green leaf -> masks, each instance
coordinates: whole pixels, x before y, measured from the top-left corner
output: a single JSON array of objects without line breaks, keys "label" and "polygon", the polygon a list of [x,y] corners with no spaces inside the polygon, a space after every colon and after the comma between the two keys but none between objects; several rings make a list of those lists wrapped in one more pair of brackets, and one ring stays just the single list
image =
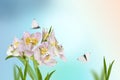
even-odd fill
[{"label": "green leaf", "polygon": [[23,73],[22,74],[22,69],[20,68],[16,65],[17,68],[19,72],[21,79],[24,80]]},{"label": "green leaf", "polygon": [[41,43],[44,42],[46,42],[51,33],[52,29],[52,26],[51,26],[48,32],[48,34],[46,38],[44,39],[43,37]]},{"label": "green leaf", "polygon": [[38,80],[42,80],[42,76],[39,68],[37,66],[37,72]]},{"label": "green leaf", "polygon": [[50,80],[48,78],[49,74],[50,73],[48,73],[45,78],[44,80]]},{"label": "green leaf", "polygon": [[20,73],[19,71],[17,75],[19,76],[17,76],[17,80],[20,80]]},{"label": "green leaf", "polygon": [[52,71],[49,75],[49,80],[52,75],[56,70]]},{"label": "green leaf", "polygon": [[15,65],[13,69],[14,75],[14,80],[17,80],[17,74],[16,67]]},{"label": "green leaf", "polygon": [[107,80],[107,67],[105,57],[103,61],[104,65],[104,71],[105,79]]},{"label": "green leaf", "polygon": [[104,67],[101,72],[100,80],[104,80],[105,76],[104,78]]},{"label": "green leaf", "polygon": [[15,64],[13,69],[14,71],[13,70],[14,74],[14,80],[20,80],[20,72],[18,72],[18,69],[17,71]]},{"label": "green leaf", "polygon": [[52,25],[49,30],[49,34],[50,34],[52,30]]},{"label": "green leaf", "polygon": [[26,80],[27,70],[28,66],[27,68],[28,62],[27,60],[26,63],[24,71],[24,80]]},{"label": "green leaf", "polygon": [[11,55],[9,56],[8,56],[4,59],[7,60],[11,58],[16,57]]},{"label": "green leaf", "polygon": [[109,80],[109,78],[111,71],[114,61],[111,61],[113,62],[109,65],[108,72],[107,80]]},{"label": "green leaf", "polygon": [[98,74],[96,72],[92,70],[92,74],[94,78],[94,80],[100,80]]},{"label": "green leaf", "polygon": [[37,80],[42,80],[42,75],[39,68],[38,69],[38,64],[36,60],[33,58],[33,62],[35,71],[37,76]]},{"label": "green leaf", "polygon": [[[36,80],[37,78],[34,71],[30,65],[28,63],[27,68],[28,75],[31,77],[32,80]],[[17,57],[15,56],[9,55],[11,56],[7,56],[5,59],[5,60],[15,57],[19,59],[23,64],[25,67],[26,63],[26,59],[18,56]],[[17,73],[20,74],[21,74],[21,72]],[[19,76],[18,75],[18,77],[19,77]],[[18,79],[17,78],[17,80],[18,80]]]},{"label": "green leaf", "polygon": [[[36,77],[35,73],[31,66],[28,64],[27,66],[27,70],[28,74],[31,78],[33,80],[37,80]],[[26,60],[20,57],[16,57],[23,63],[24,66],[25,64]]]},{"label": "green leaf", "polygon": [[52,75],[55,71],[55,70],[51,72],[49,75],[49,72],[45,78],[45,80],[50,80],[50,79]]}]

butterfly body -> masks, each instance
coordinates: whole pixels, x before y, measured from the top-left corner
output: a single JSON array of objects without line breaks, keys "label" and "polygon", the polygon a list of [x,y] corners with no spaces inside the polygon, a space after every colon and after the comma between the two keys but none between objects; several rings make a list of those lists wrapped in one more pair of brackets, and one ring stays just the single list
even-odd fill
[{"label": "butterfly body", "polygon": [[86,61],[87,61],[87,56],[85,54],[83,55]]},{"label": "butterfly body", "polygon": [[31,28],[33,29],[39,29],[41,27],[39,26],[35,27]]},{"label": "butterfly body", "polygon": [[90,57],[90,53],[87,53],[77,58],[78,61],[84,62],[88,62]]}]

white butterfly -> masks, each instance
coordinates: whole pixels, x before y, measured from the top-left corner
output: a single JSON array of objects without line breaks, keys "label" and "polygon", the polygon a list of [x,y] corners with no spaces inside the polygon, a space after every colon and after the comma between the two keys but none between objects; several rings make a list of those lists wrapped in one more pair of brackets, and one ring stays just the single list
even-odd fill
[{"label": "white butterfly", "polygon": [[90,53],[87,53],[77,58],[78,61],[84,62],[88,62],[90,58]]},{"label": "white butterfly", "polygon": [[39,29],[40,27],[35,18],[34,18],[32,22],[32,29]]}]

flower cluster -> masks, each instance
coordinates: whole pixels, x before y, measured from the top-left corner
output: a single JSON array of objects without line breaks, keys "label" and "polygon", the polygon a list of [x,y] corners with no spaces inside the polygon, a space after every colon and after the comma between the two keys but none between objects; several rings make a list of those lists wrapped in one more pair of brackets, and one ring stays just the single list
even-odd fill
[{"label": "flower cluster", "polygon": [[28,32],[26,32],[24,33],[22,38],[21,39],[15,38],[13,42],[9,47],[7,52],[8,56],[16,56],[25,57],[32,58],[30,57],[34,58],[41,66],[43,64],[49,66],[54,66],[57,62],[55,58],[57,56],[59,56],[61,59],[66,60],[65,55],[64,57],[64,52],[63,52],[64,50],[61,44],[60,46],[58,42],[56,39],[55,34],[53,29],[51,28],[48,30],[44,28],[43,27],[42,33],[40,32],[38,32],[31,34]]}]

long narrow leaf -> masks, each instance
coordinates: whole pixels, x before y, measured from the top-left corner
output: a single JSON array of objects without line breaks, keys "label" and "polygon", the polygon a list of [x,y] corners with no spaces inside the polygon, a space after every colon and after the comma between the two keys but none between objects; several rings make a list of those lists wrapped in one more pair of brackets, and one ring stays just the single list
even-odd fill
[{"label": "long narrow leaf", "polygon": [[50,80],[50,79],[52,75],[55,71],[55,70],[51,72],[49,75],[49,72],[45,78],[45,80]]},{"label": "long narrow leaf", "polygon": [[24,71],[24,80],[26,80],[27,70],[28,66],[27,68],[28,62],[27,60]]},{"label": "long narrow leaf", "polygon": [[50,80],[48,78],[49,74],[50,73],[48,73],[45,78],[44,80]]},{"label": "long narrow leaf", "polygon": [[104,74],[104,67],[101,72],[100,80],[104,80],[105,79]]},{"label": "long narrow leaf", "polygon": [[[28,65],[27,71],[32,80],[36,80],[36,76],[34,71],[30,65],[28,63],[27,67]],[[16,57],[22,62],[25,67],[25,64],[26,60],[20,57]],[[9,55],[11,56],[8,56],[4,59],[6,60],[12,58],[14,58],[16,56]]]},{"label": "long narrow leaf", "polygon": [[[27,71],[29,75],[32,79],[33,80],[37,80],[36,77],[35,73],[31,66],[28,64],[27,67],[28,65],[27,70]],[[24,66],[25,64],[25,60],[19,57],[18,58],[23,64]]]},{"label": "long narrow leaf", "polygon": [[16,65],[17,68],[20,74],[21,79],[24,80],[23,73],[22,74],[22,69],[20,68]]},{"label": "long narrow leaf", "polygon": [[20,72],[18,72],[17,75],[17,80],[20,80]]},{"label": "long narrow leaf", "polygon": [[4,59],[7,60],[11,58],[16,57],[11,55],[9,56],[8,56]]},{"label": "long narrow leaf", "polygon": [[105,57],[103,61],[104,65],[103,63],[104,67],[104,71],[105,79],[107,80],[107,67]]},{"label": "long narrow leaf", "polygon": [[98,74],[94,71],[92,71],[92,74],[94,78],[94,80],[100,80]]},{"label": "long narrow leaf", "polygon": [[52,30],[52,25],[49,30],[49,34],[50,34]]},{"label": "long narrow leaf", "polygon": [[38,64],[34,59],[33,57],[33,62],[35,71],[37,76],[37,80],[42,80],[42,75],[39,68],[38,69]]},{"label": "long narrow leaf", "polygon": [[111,71],[114,61],[111,61],[113,62],[109,65],[108,72],[107,80],[109,80],[109,78]]},{"label": "long narrow leaf", "polygon": [[14,73],[13,72],[14,75],[14,80],[17,80],[17,74],[16,67],[15,65],[13,69]]},{"label": "long narrow leaf", "polygon": [[52,71],[49,75],[49,79],[50,79],[52,75],[56,70]]},{"label": "long narrow leaf", "polygon": [[39,68],[37,66],[37,72],[38,80],[42,80],[42,76]]}]

